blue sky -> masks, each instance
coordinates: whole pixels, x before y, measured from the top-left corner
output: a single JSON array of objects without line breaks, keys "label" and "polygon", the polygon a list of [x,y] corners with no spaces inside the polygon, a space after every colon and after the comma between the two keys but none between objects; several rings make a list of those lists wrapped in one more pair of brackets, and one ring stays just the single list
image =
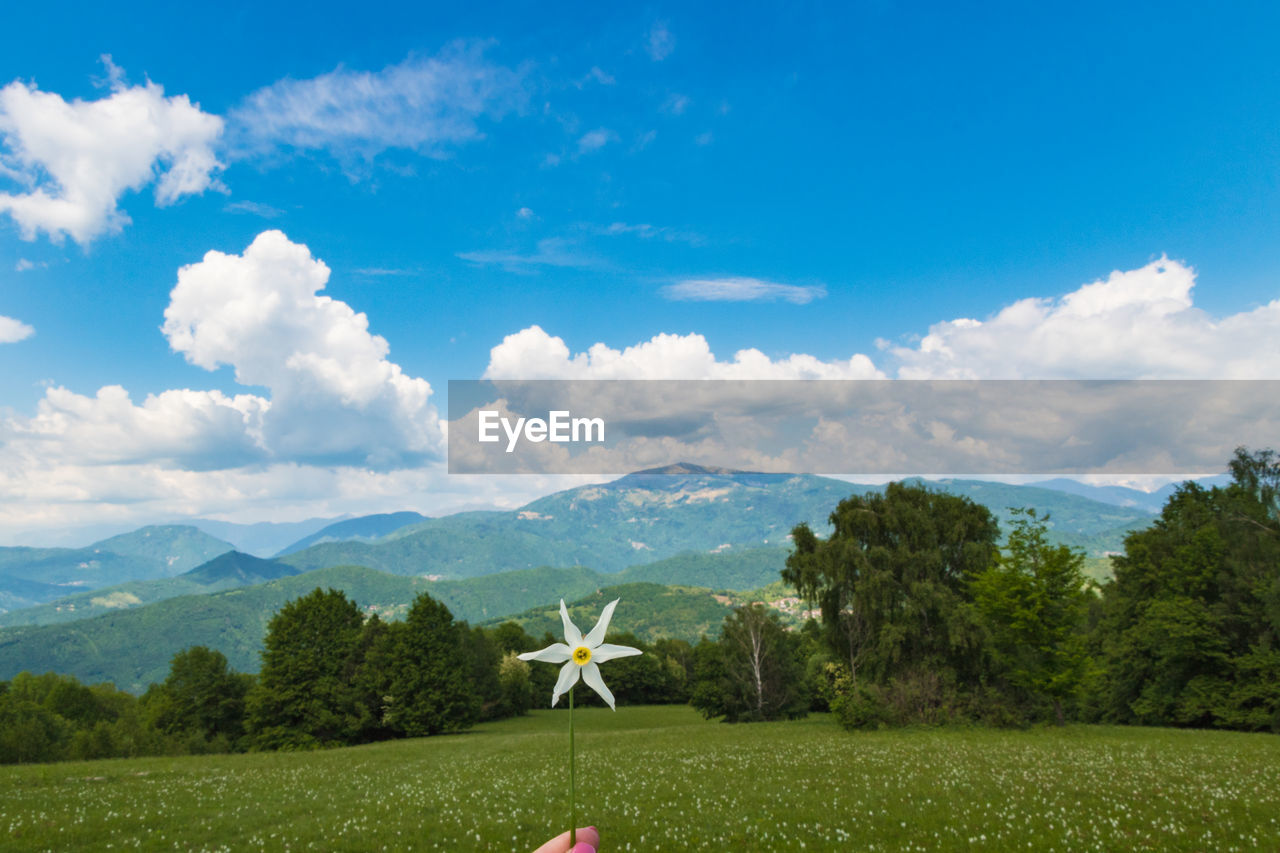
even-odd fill
[{"label": "blue sky", "polygon": [[[1277,378],[1280,250],[1280,69],[1273,38],[1280,16],[1273,4],[1101,4],[957,6],[953,4],[686,4],[625,8],[517,3],[342,7],[229,4],[178,14],[168,5],[48,7],[11,8],[0,34],[0,350],[0,538],[58,526],[202,513],[241,520],[522,500],[550,484],[467,481],[441,474],[435,418],[447,379],[495,375],[512,363],[540,375],[709,377],[713,375]],[[312,261],[329,267],[323,290],[299,292],[252,336],[218,300],[234,276],[249,304]],[[246,261],[248,246],[270,229],[304,254]],[[199,281],[178,307],[179,269],[191,264]],[[210,250],[243,260],[221,271],[199,265]],[[150,431],[181,436],[182,448],[157,448]],[[388,347],[370,349],[355,313]],[[123,387],[127,401],[98,394],[105,385]],[[321,438],[315,423],[345,425]]]}]

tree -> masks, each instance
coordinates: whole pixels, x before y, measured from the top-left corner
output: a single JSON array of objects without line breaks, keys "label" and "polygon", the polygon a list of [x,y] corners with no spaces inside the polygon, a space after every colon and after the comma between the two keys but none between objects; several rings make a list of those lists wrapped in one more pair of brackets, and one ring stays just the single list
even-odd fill
[{"label": "tree", "polygon": [[1280,516],[1277,512],[1277,496],[1280,492],[1280,463],[1271,449],[1252,453],[1240,447],[1230,464],[1232,482],[1226,487],[1208,489],[1186,482],[1170,498],[1152,527],[1128,535],[1124,553],[1114,559],[1115,577],[1104,589],[1104,607],[1096,644],[1106,670],[1095,700],[1104,719],[1151,724],[1226,727],[1280,731]]},{"label": "tree", "polygon": [[1040,518],[1033,509],[1015,509],[1005,553],[973,581],[974,603],[989,634],[989,650],[994,659],[998,675],[1007,681],[1022,702],[1050,702],[1058,725],[1065,722],[1063,703],[1079,689],[1088,661],[1082,631],[1088,600],[1082,568],[1085,556],[1063,545],[1051,546],[1047,540],[1047,516]]},{"label": "tree", "polygon": [[389,658],[390,678],[388,687],[389,717],[396,729],[407,736],[416,737],[464,730],[472,725],[480,713],[480,700],[472,680],[472,663],[464,643],[464,632],[469,640],[470,634],[464,623],[454,623],[451,613],[444,604],[422,592],[413,602],[403,626],[391,634],[395,639]]},{"label": "tree", "polygon": [[781,576],[821,610],[823,634],[831,651],[847,664],[852,683],[864,678],[875,684],[920,673],[943,673],[949,680],[976,681],[979,674],[976,651],[981,637],[966,605],[970,598],[969,581],[989,566],[997,553],[998,528],[988,509],[965,498],[902,483],[890,483],[883,494],[856,495],[842,501],[829,518],[835,530],[827,540],[819,540],[805,523],[793,528],[794,549]]},{"label": "tree", "polygon": [[210,744],[219,738],[222,748],[230,748],[244,733],[245,699],[251,680],[230,670],[226,658],[221,652],[202,646],[194,646],[177,653],[171,661],[169,674],[158,690],[148,696],[148,702],[153,705],[155,725],[167,734],[192,733]]},{"label": "tree", "polygon": [[799,641],[786,632],[777,613],[760,603],[735,609],[724,621],[719,643],[702,642],[695,650],[695,679],[690,702],[708,718],[719,716],[726,722],[775,720],[803,716],[807,713],[810,699],[805,684],[803,666],[797,656]]},{"label": "tree", "polygon": [[268,624],[259,679],[248,695],[248,727],[259,748],[304,747],[353,742],[368,712],[361,704],[361,695],[354,682],[363,618],[358,606],[337,589],[317,590],[284,605]]}]

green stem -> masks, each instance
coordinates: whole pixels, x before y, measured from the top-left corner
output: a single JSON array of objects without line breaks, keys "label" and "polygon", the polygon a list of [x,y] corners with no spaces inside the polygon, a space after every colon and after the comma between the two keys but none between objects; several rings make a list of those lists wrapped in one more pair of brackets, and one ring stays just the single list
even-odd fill
[{"label": "green stem", "polygon": [[576,816],[574,750],[574,725],[573,721],[574,693],[572,687],[569,692],[569,730],[570,752],[570,816],[571,820],[570,839],[570,850],[576,845]]}]

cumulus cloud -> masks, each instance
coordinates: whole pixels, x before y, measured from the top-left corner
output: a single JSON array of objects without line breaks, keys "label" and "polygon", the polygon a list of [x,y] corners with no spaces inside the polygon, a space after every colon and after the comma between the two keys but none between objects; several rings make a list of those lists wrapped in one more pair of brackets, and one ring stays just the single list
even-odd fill
[{"label": "cumulus cloud", "polygon": [[961,318],[934,324],[916,345],[891,348],[899,378],[1182,378],[1231,379],[1280,377],[1280,299],[1246,312],[1215,318],[1193,305],[1194,270],[1183,263],[1163,257],[1133,271],[1118,271],[1058,298],[1029,298],[1016,301],[985,320]]},{"label": "cumulus cloud", "polygon": [[648,341],[618,350],[597,342],[586,351],[574,355],[561,337],[550,335],[535,324],[509,336],[491,351],[484,377],[490,379],[860,379],[884,378],[865,355],[857,354],[849,359],[825,362],[810,355],[794,354],[775,361],[754,347],[738,351],[730,362],[717,359],[703,335],[658,334]]},{"label": "cumulus cloud", "polygon": [[663,287],[662,294],[667,299],[678,301],[784,301],[796,304],[806,304],[817,298],[826,297],[826,288],[820,285],[812,286],[786,285],[748,277],[728,277],[712,279],[688,279]]},{"label": "cumulus cloud", "polygon": [[127,87],[118,69],[104,56],[110,74],[111,94],[98,100],[66,102],[59,94],[41,91],[35,84],[15,81],[0,89],[0,172],[24,188],[25,192],[0,192],[0,208],[16,222],[24,239],[33,240],[41,230],[57,242],[67,236],[84,245],[101,234],[120,230],[130,219],[117,205],[122,195],[155,182],[155,202],[163,206],[218,185],[214,176],[222,167],[213,149],[224,126],[221,118],[204,112],[185,95],[165,96],[163,88],[154,82]]},{"label": "cumulus cloud", "polygon": [[271,405],[266,399],[249,394],[230,397],[218,391],[171,390],[148,396],[140,406],[134,404],[125,388],[114,385],[101,388],[94,397],[80,395],[59,386],[47,389],[34,418],[10,420],[5,430],[9,444],[37,454],[56,458],[63,463],[91,465],[152,462],[194,470],[234,467],[263,460],[265,449],[262,443],[262,418]]},{"label": "cumulus cloud", "polygon": [[260,234],[241,256],[209,251],[201,261],[181,268],[166,311],[163,331],[174,350],[208,371],[230,365],[239,384],[267,388],[267,396],[184,389],[168,390],[135,403],[123,387],[111,385],[88,397],[59,386],[47,389],[34,416],[0,419],[0,446],[5,447],[5,463],[18,468],[48,461],[65,466],[137,466],[196,471],[279,464],[311,464],[387,470],[417,465],[440,457],[444,434],[426,380],[409,376],[388,359],[388,343],[368,330],[367,316],[321,293],[329,278],[329,267],[277,230]]},{"label": "cumulus cloud", "polygon": [[329,267],[277,230],[260,234],[241,256],[209,251],[201,262],[181,268],[165,314],[163,330],[172,348],[192,363],[210,370],[229,364],[242,385],[269,387],[272,402],[261,423],[264,444],[275,457],[386,467],[408,463],[439,451],[440,427],[427,381],[409,376],[388,359],[388,341],[369,332],[367,317],[340,301],[319,294],[329,279]]},{"label": "cumulus cloud", "polygon": [[235,147],[247,155],[278,149],[327,150],[343,161],[367,160],[390,148],[407,149],[431,156],[443,156],[454,147],[483,136],[479,123],[481,117],[498,118],[523,104],[524,96],[520,73],[485,59],[483,42],[457,42],[430,58],[412,57],[378,71],[360,71],[342,68],[304,80],[284,79],[251,94],[229,115]]},{"label": "cumulus cloud", "polygon": [[7,343],[15,343],[23,340],[33,335],[35,331],[33,327],[16,319],[0,315],[0,344]]}]

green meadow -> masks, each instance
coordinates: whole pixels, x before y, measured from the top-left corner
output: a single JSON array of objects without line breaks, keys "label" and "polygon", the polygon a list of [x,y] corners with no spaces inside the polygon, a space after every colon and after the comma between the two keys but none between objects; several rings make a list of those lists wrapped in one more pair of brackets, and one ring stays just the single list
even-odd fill
[{"label": "green meadow", "polygon": [[[685,706],[577,710],[579,815],[602,830],[604,851],[713,850],[1280,850],[1280,738],[1269,735],[1127,727],[1076,726],[1015,731],[956,728],[846,733],[824,714],[793,722],[728,725],[705,721]],[[567,713],[543,711],[478,727],[466,734],[322,751],[111,760],[0,768],[0,848],[28,850],[528,850],[567,826]]]}]

